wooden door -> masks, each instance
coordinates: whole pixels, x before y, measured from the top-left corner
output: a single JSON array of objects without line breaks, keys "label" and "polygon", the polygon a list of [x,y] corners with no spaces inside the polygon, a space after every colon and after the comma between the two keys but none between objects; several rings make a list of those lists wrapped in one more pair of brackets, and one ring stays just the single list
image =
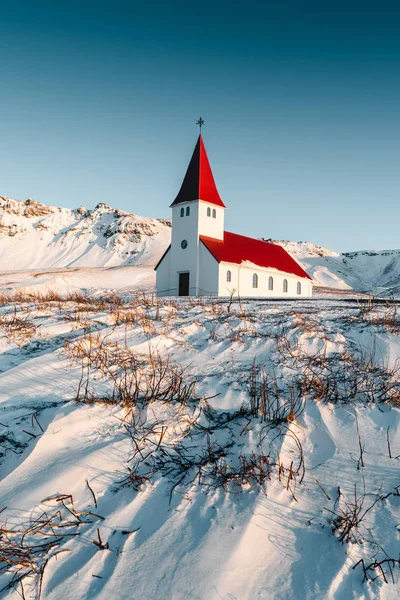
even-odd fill
[{"label": "wooden door", "polygon": [[186,273],[179,273],[179,296],[189,296],[189,272],[184,272]]}]

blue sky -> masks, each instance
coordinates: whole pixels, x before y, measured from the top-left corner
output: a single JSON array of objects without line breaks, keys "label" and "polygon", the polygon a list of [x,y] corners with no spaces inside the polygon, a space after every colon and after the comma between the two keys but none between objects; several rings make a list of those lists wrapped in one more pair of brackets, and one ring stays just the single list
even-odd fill
[{"label": "blue sky", "polygon": [[81,203],[92,209],[99,201],[142,215],[168,217],[197,138],[196,118],[201,114],[206,121],[204,139],[219,191],[227,207],[226,229],[247,235],[309,241],[339,250],[400,248],[399,222],[400,218],[400,9],[397,2],[284,2],[217,2],[124,2],[24,1],[0,4],[0,194],[23,199],[31,197],[45,203],[77,208]]}]

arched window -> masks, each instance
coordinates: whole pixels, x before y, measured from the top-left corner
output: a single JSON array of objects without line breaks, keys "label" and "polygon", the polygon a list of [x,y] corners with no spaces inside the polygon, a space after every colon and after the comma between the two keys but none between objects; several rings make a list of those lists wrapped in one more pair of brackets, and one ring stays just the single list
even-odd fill
[{"label": "arched window", "polygon": [[288,291],[288,283],[287,279],[284,279],[283,282],[283,292],[287,293]]},{"label": "arched window", "polygon": [[188,205],[186,208],[186,216],[189,216],[190,214],[190,208]]},{"label": "arched window", "polygon": [[212,213],[212,217],[215,218],[216,218],[216,209],[213,209]]},{"label": "arched window", "polygon": [[255,274],[253,274],[252,287],[254,288],[258,288],[258,276],[255,272]]},{"label": "arched window", "polygon": [[207,216],[210,217],[211,217],[211,208],[209,207],[207,207]]},{"label": "arched window", "polygon": [[185,211],[183,207],[182,207],[180,211],[180,217],[184,217],[184,213]]},{"label": "arched window", "polygon": [[270,276],[268,282],[268,288],[269,290],[273,290],[273,278],[274,277]]},{"label": "arched window", "polygon": [[227,282],[231,282],[231,272],[232,271],[228,270],[226,276],[226,280]]},{"label": "arched window", "polygon": [[297,294],[301,294],[301,282],[297,282]]}]

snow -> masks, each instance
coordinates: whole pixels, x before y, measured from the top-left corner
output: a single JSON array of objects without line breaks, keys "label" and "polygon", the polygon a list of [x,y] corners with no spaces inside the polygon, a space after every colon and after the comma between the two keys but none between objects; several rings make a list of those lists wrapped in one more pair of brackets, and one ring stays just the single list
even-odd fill
[{"label": "snow", "polygon": [[155,266],[169,242],[171,230],[168,222],[129,214],[104,204],[99,204],[94,210],[90,211],[82,207],[76,210],[47,206],[31,200],[21,202],[0,196],[0,262],[3,270],[43,269],[69,267],[108,267],[125,265],[146,266]]},{"label": "snow", "polygon": [[[101,203],[93,211],[82,207],[75,210],[45,205],[30,199],[23,202],[0,196],[0,271],[51,271],[69,268],[116,268],[117,278],[124,272],[117,269],[124,266],[154,267],[170,243],[171,229],[169,221],[147,218],[128,213]],[[313,279],[315,288],[322,287],[343,292],[352,291],[387,297],[400,297],[400,250],[389,250],[376,252],[364,251],[341,254],[307,242],[298,242],[268,239],[273,242],[282,245]],[[58,290],[63,286],[63,278],[71,279],[65,272],[61,277],[48,278],[48,285],[54,284]],[[112,283],[120,290],[120,282]],[[129,277],[137,278],[131,270]]]},{"label": "snow", "polygon": [[400,296],[400,250],[362,251],[340,254],[306,242],[288,242],[279,240],[274,242],[283,246],[303,267],[312,278],[317,286],[321,286],[344,290],[351,289],[360,292],[369,293],[382,296]]},{"label": "snow", "polygon": [[27,293],[46,293],[52,290],[64,295],[72,291],[81,291],[87,293],[95,294],[99,292],[114,291],[131,293],[136,292],[153,292],[155,288],[155,273],[153,267],[140,267],[122,266],[124,267],[87,268],[41,269],[37,271],[33,270],[10,271],[0,272],[0,291],[5,292],[17,289],[23,290]]},{"label": "snow", "polygon": [[[385,584],[381,576],[372,583],[363,583],[363,570],[353,566],[363,557],[366,564],[386,554],[398,560],[400,540],[399,460],[393,457],[400,455],[399,321],[384,321],[388,308],[378,304],[367,310],[356,303],[325,299],[306,299],[295,302],[242,301],[242,305],[198,300],[134,300],[126,284],[135,267],[112,268],[113,286],[107,269],[56,270],[37,277],[30,272],[2,274],[2,285],[28,288],[34,294],[51,282],[63,292],[100,282],[94,297],[114,286],[130,302],[124,305],[34,300],[16,304],[16,314],[37,326],[31,338],[17,344],[6,324],[15,307],[3,300],[0,312],[0,508],[7,507],[0,515],[8,530],[21,528],[42,512],[66,511],[58,500],[45,500],[57,494],[72,494],[74,504],[65,503],[72,511],[89,511],[103,518],[90,515],[59,544],[66,552],[50,558],[44,570],[42,596],[46,600],[175,598],[222,599],[395,599],[400,593],[399,568],[394,569],[395,582]],[[75,401],[82,370],[69,351],[92,331],[92,346],[107,344],[107,360],[118,351],[149,361],[149,352],[184,368],[184,381],[197,381],[188,403],[171,400],[137,404],[131,412],[120,403]],[[297,418],[277,423],[237,410],[250,403],[252,384],[258,385],[264,376],[278,386],[280,402],[297,394],[297,384],[306,373],[318,373],[326,358],[331,381],[336,368],[359,378],[359,392],[349,400],[342,388],[342,400],[328,401],[305,388],[298,397]],[[156,470],[138,490],[121,483],[136,463],[142,475],[165,456],[202,456],[211,449],[227,451],[215,462],[206,462],[201,480],[190,470],[184,479],[172,467]],[[366,491],[365,508],[380,494],[384,497],[369,511],[356,533],[365,539],[362,545],[353,540],[341,545],[328,520],[353,497],[356,483],[359,495]],[[235,473],[243,457],[249,461],[262,452],[270,457],[271,472],[262,484],[218,485],[212,475],[218,465],[220,477]],[[105,398],[113,383],[93,367],[89,386],[94,399]],[[23,581],[26,598],[35,598],[34,578]],[[138,286],[148,284],[149,269],[136,269]],[[21,587],[0,592],[1,598],[20,598]],[[367,373],[376,397],[369,397],[362,378]],[[13,573],[0,571],[0,589],[7,585]],[[357,422],[364,454],[361,468]],[[303,474],[297,440],[302,446],[305,470]],[[382,385],[393,384],[378,401]],[[392,458],[388,454],[387,434],[389,428]],[[99,531],[104,550],[95,545]],[[121,353],[114,369],[122,368]],[[139,458],[148,454],[147,467]],[[86,480],[96,495],[95,502]],[[147,439],[140,438],[146,427]]]}]

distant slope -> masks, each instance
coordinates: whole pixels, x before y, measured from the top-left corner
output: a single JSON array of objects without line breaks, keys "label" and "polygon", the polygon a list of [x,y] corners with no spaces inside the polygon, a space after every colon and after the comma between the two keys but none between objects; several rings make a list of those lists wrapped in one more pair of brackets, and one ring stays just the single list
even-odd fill
[{"label": "distant slope", "polygon": [[304,242],[295,242],[276,240],[274,241],[283,246],[305,269],[309,275],[313,277],[315,284],[338,289],[351,289],[362,292],[385,296],[400,296],[400,250],[386,250],[377,252],[369,251],[362,251],[340,254],[315,245]]},{"label": "distant slope", "polygon": [[82,207],[75,210],[44,205],[31,199],[23,202],[0,196],[0,270],[42,269],[72,267],[97,267],[126,265],[145,266],[152,266],[156,264],[170,240],[170,225],[168,221],[136,216],[100,203],[93,211]]}]

